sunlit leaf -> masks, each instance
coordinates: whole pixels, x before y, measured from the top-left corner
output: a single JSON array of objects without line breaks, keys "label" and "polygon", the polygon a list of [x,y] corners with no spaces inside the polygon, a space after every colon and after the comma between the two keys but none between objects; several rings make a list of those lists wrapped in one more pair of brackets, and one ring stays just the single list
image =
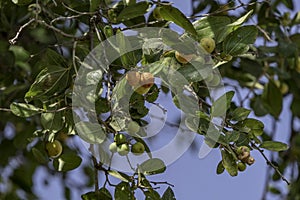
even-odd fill
[{"label": "sunlit leaf", "polygon": [[63,154],[59,157],[53,161],[53,165],[56,170],[58,171],[62,171],[64,172],[72,170],[76,168],[81,164],[82,160],[77,154],[73,153],[65,153],[67,154]]},{"label": "sunlit leaf", "polygon": [[14,102],[10,105],[10,109],[14,115],[21,117],[28,117],[41,113],[41,109],[34,106],[34,105],[23,103],[18,103]]},{"label": "sunlit leaf", "polygon": [[162,5],[160,8],[160,13],[162,18],[167,21],[171,21],[178,25],[179,26],[185,29],[186,31],[195,36],[197,36],[197,33],[195,29],[192,24],[181,11],[174,7],[170,5]]},{"label": "sunlit leaf", "polygon": [[249,45],[254,43],[256,39],[257,35],[257,28],[254,26],[243,26],[232,32],[228,35],[226,37],[224,40],[223,46],[223,50],[225,54],[228,54],[234,56],[240,55],[246,53],[249,49]]},{"label": "sunlit leaf", "polygon": [[275,141],[266,141],[262,143],[262,145],[261,143],[259,147],[262,148],[273,151],[284,151],[288,149],[289,148],[287,144],[281,142]]},{"label": "sunlit leaf", "polygon": [[166,169],[166,167],[164,163],[161,159],[156,158],[152,158],[152,159],[147,160],[144,162],[139,166],[141,171],[144,175],[151,175],[163,173]]}]

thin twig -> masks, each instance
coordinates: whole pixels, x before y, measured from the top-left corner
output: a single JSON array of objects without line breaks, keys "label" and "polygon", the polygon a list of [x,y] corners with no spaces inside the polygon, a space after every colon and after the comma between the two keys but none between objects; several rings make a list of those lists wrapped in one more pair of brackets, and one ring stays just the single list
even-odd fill
[{"label": "thin twig", "polygon": [[30,20],[26,23],[20,27],[15,36],[15,37],[9,40],[10,44],[15,44],[20,34],[24,28],[25,28],[35,21],[35,19],[32,19]]},{"label": "thin twig", "polygon": [[258,150],[263,157],[266,161],[266,163],[272,167],[279,175],[283,181],[285,181],[289,186],[290,184],[290,183],[279,170],[278,167],[273,164],[267,157],[264,153],[264,151],[257,146],[257,145],[252,142],[251,141],[252,146],[257,150]]},{"label": "thin twig", "polygon": [[165,181],[166,182],[159,182],[151,181],[149,182],[155,185],[161,184],[165,184],[171,186],[172,187],[176,187],[174,185],[169,183]]},{"label": "thin twig", "polygon": [[94,176],[95,185],[94,190],[95,188],[95,192],[97,192],[99,187],[98,172],[98,164],[97,159],[93,156],[92,155],[93,166],[94,164],[94,168],[95,178]]},{"label": "thin twig", "polygon": [[12,111],[8,108],[0,108],[0,111],[10,112]]}]

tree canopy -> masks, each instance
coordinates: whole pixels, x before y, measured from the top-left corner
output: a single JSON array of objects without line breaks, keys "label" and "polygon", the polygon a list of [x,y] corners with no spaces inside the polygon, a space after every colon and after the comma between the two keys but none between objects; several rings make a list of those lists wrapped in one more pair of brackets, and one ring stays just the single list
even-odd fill
[{"label": "tree canopy", "polygon": [[[70,199],[71,191],[86,187],[94,187],[92,191],[80,195],[83,200],[102,199],[136,199],[136,192],[141,191],[145,199],[164,200],[176,199],[176,188],[166,180],[162,182],[153,180],[150,176],[164,173],[167,167],[185,152],[192,144],[195,136],[204,138],[200,151],[202,157],[207,156],[209,149],[218,149],[220,153],[220,163],[210,163],[216,170],[216,174],[228,173],[232,178],[256,163],[252,151],[258,151],[269,167],[264,197],[269,193],[285,199],[300,199],[299,149],[300,145],[299,123],[300,111],[300,35],[299,31],[300,15],[293,0],[257,1],[225,1],[191,0],[192,13],[188,16],[170,2],[157,0],[125,0],[121,1],[107,0],[64,0],[33,1],[29,0],[0,1],[0,150],[1,154],[0,165],[0,199],[37,199],[33,177],[40,167],[52,174],[59,174],[66,199]],[[275,140],[276,128],[285,104],[289,104],[289,121],[286,132],[287,143]],[[81,168],[87,184],[70,187],[70,178],[74,169]],[[272,119],[272,131],[265,130],[264,115]],[[162,141],[165,137],[171,141],[158,148],[150,141]],[[172,134],[157,134],[165,131],[164,127],[174,127]],[[288,185],[287,191],[277,187],[278,183]],[[163,193],[156,192],[158,184],[165,188]],[[168,121],[167,113],[176,118],[176,122]]]}]

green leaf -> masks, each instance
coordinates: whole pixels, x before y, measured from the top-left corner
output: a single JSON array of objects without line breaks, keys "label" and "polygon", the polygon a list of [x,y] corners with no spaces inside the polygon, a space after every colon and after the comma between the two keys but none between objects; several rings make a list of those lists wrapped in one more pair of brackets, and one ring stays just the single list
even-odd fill
[{"label": "green leaf", "polygon": [[245,26],[241,27],[232,32],[228,35],[226,37],[224,40],[223,46],[223,50],[225,54],[230,54],[228,55],[237,56],[246,53],[249,49],[249,45],[254,43],[256,39],[257,35],[257,28],[254,26]]},{"label": "green leaf", "polygon": [[147,191],[144,191],[145,199],[146,200],[161,200],[160,195],[158,192],[152,189],[151,189]]},{"label": "green leaf", "polygon": [[218,174],[222,174],[225,170],[224,165],[223,167],[223,163],[224,162],[220,161],[217,166],[216,173]]},{"label": "green leaf", "polygon": [[194,22],[193,24],[197,32],[198,36],[200,39],[206,37],[214,38],[216,42],[217,43],[218,43],[222,42],[227,35],[231,32],[233,31],[233,27],[229,26],[227,26],[231,23],[231,19],[227,16],[208,16]]},{"label": "green leaf", "polygon": [[18,61],[27,61],[30,57],[30,53],[27,51],[21,46],[19,46],[13,45],[9,47],[9,51],[12,51],[15,57],[15,60]]},{"label": "green leaf", "polygon": [[112,200],[112,197],[109,191],[105,188],[101,188],[101,189],[95,192],[96,191],[92,191],[85,194],[81,195],[82,200]]},{"label": "green leaf", "polygon": [[171,187],[168,187],[165,191],[161,199],[162,200],[176,200],[174,193]]},{"label": "green leaf", "polygon": [[47,129],[52,131],[57,132],[63,128],[63,119],[62,112],[52,112],[50,113],[42,113],[41,116],[41,123],[44,129]]},{"label": "green leaf", "polygon": [[34,105],[24,103],[20,103],[12,102],[14,103],[10,104],[10,109],[14,115],[21,117],[28,117],[41,113],[42,110],[41,109],[34,106]]},{"label": "green leaf", "polygon": [[33,149],[32,147],[32,151],[31,149],[33,155],[38,162],[42,164],[47,164],[49,161],[48,156],[47,158],[46,154],[44,154],[38,149],[34,147]]},{"label": "green leaf", "polygon": [[231,131],[233,132],[227,132],[226,135],[226,140],[229,142],[235,142],[239,139],[240,135],[240,132],[236,131]]},{"label": "green leaf", "polygon": [[237,176],[238,172],[238,169],[236,161],[233,156],[232,154],[225,150],[223,150],[221,151],[222,157],[222,162],[224,167],[228,173],[232,176]]},{"label": "green leaf", "polygon": [[284,151],[288,149],[289,148],[287,144],[281,142],[275,141],[266,141],[262,143],[262,145],[261,143],[259,147],[262,148],[272,151]]},{"label": "green leaf", "polygon": [[94,12],[98,10],[101,2],[101,0],[89,0],[90,2],[90,12]]},{"label": "green leaf", "polygon": [[231,120],[236,121],[242,121],[246,119],[247,118],[251,111],[242,107],[239,107],[237,108],[233,111],[231,115],[232,115],[232,116]]},{"label": "green leaf", "polygon": [[117,17],[117,20],[120,21],[124,21],[132,19],[143,15],[146,14],[149,7],[149,3],[147,1],[143,1],[135,4],[130,5],[130,6],[125,7]]},{"label": "green leaf", "polygon": [[264,89],[262,96],[262,99],[264,103],[265,108],[269,111],[269,113],[273,115],[274,117],[278,118],[282,110],[283,103],[283,99],[282,94],[280,90],[275,84],[274,82],[270,80],[265,86]]},{"label": "green leaf", "polygon": [[239,18],[239,19],[232,23],[227,26],[238,26],[244,23],[250,16],[253,12],[253,10],[251,10],[243,16]]},{"label": "green leaf", "polygon": [[230,106],[232,99],[234,95],[234,91],[229,91],[223,95],[215,101],[213,103],[211,109],[211,116],[214,117],[218,117],[224,115]]},{"label": "green leaf", "polygon": [[53,161],[53,165],[56,170],[64,172],[72,170],[76,168],[81,165],[82,160],[77,154],[73,153],[65,153],[67,154],[63,154],[59,157]]},{"label": "green leaf", "polygon": [[171,21],[181,27],[194,36],[197,37],[197,33],[193,25],[192,24],[180,10],[170,5],[162,5],[160,8],[160,14],[163,19],[167,21]]},{"label": "green leaf", "polygon": [[139,166],[140,168],[141,173],[143,173],[145,175],[153,175],[163,173],[166,169],[166,167],[164,163],[161,159],[155,158],[151,158],[153,159],[148,159],[148,160],[144,162]]},{"label": "green leaf", "polygon": [[106,135],[105,132],[100,124],[96,123],[93,123],[81,121],[75,124],[76,131],[80,138],[87,142],[91,144],[100,144],[106,139]]},{"label": "green leaf", "polygon": [[256,96],[252,98],[250,104],[251,108],[253,109],[256,116],[264,116],[268,114],[268,110],[265,108],[264,103],[261,97],[262,96]]},{"label": "green leaf", "polygon": [[48,66],[39,73],[34,82],[25,96],[25,100],[27,103],[35,99],[48,100],[49,100],[49,96],[64,90],[68,83],[69,79],[69,69],[67,68],[60,67],[55,65],[52,65]]},{"label": "green leaf", "polygon": [[112,170],[109,170],[108,172],[111,176],[115,176],[114,177],[119,179],[124,182],[130,182],[131,180],[129,176],[128,175],[121,172],[116,171]]},{"label": "green leaf", "polygon": [[260,121],[255,119],[249,118],[243,121],[239,122],[238,122],[236,126],[240,128],[240,131],[248,133],[252,133],[255,136],[259,136],[263,134],[264,124]]},{"label": "green leaf", "polygon": [[134,194],[131,188],[129,183],[123,182],[122,182],[118,184],[115,189],[115,193],[114,194],[115,200],[135,200]]},{"label": "green leaf", "polygon": [[129,69],[137,64],[137,60],[134,53],[129,39],[124,35],[122,31],[118,30],[116,35],[117,45],[119,48],[119,52],[122,63],[124,68]]}]

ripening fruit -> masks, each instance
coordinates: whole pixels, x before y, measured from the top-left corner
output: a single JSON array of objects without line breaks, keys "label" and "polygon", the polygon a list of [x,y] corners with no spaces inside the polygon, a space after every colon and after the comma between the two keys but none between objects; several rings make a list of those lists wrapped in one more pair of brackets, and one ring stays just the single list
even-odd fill
[{"label": "ripening fruit", "polygon": [[145,88],[151,88],[153,86],[154,82],[154,77],[151,73],[147,72],[143,72],[145,73],[141,73],[140,78],[140,85]]},{"label": "ripening fruit", "polygon": [[114,137],[114,141],[116,142],[117,146],[118,146],[127,142],[126,136],[123,134],[116,134]]},{"label": "ripening fruit", "polygon": [[134,87],[139,85],[140,84],[141,74],[139,72],[135,71],[131,71],[126,74],[126,79],[129,85],[130,85]]},{"label": "ripening fruit", "polygon": [[117,147],[117,151],[120,156],[124,156],[128,154],[129,152],[129,145],[125,143],[126,144],[122,144]]},{"label": "ripening fruit", "polygon": [[54,142],[47,142],[45,146],[47,152],[49,157],[54,158],[56,158],[60,156],[62,152],[63,148],[61,142],[57,140],[52,141]]},{"label": "ripening fruit", "polygon": [[239,146],[237,150],[238,158],[238,159],[244,162],[248,162],[247,161],[250,156],[250,151],[249,147],[245,146],[240,146],[240,148]]},{"label": "ripening fruit", "polygon": [[206,52],[211,53],[214,51],[215,47],[215,43],[214,39],[208,37],[204,37],[206,38],[202,38],[200,41],[200,44],[204,49]]},{"label": "ripening fruit", "polygon": [[153,11],[153,17],[158,20],[162,20],[163,19],[161,15],[160,10],[161,8],[160,7],[156,7]]},{"label": "ripening fruit", "polygon": [[175,57],[178,62],[182,64],[186,64],[190,62],[195,56],[194,54],[182,54],[177,51],[175,53]]},{"label": "ripening fruit", "polygon": [[118,143],[114,142],[109,145],[109,149],[112,153],[116,153],[117,151],[117,144]]},{"label": "ripening fruit", "polygon": [[140,127],[138,123],[134,121],[130,121],[128,124],[127,130],[129,134],[133,134],[137,133],[140,129]]},{"label": "ripening fruit", "polygon": [[255,159],[251,156],[249,157],[248,158],[246,162],[248,165],[252,165],[255,161]]},{"label": "ripening fruit", "polygon": [[236,165],[238,166],[238,170],[242,172],[243,171],[245,171],[247,166],[246,165],[245,163],[241,162],[240,162]]},{"label": "ripening fruit", "polygon": [[133,144],[131,148],[131,152],[136,155],[140,155],[144,153],[145,149],[145,146],[140,142],[136,142],[138,143]]}]

